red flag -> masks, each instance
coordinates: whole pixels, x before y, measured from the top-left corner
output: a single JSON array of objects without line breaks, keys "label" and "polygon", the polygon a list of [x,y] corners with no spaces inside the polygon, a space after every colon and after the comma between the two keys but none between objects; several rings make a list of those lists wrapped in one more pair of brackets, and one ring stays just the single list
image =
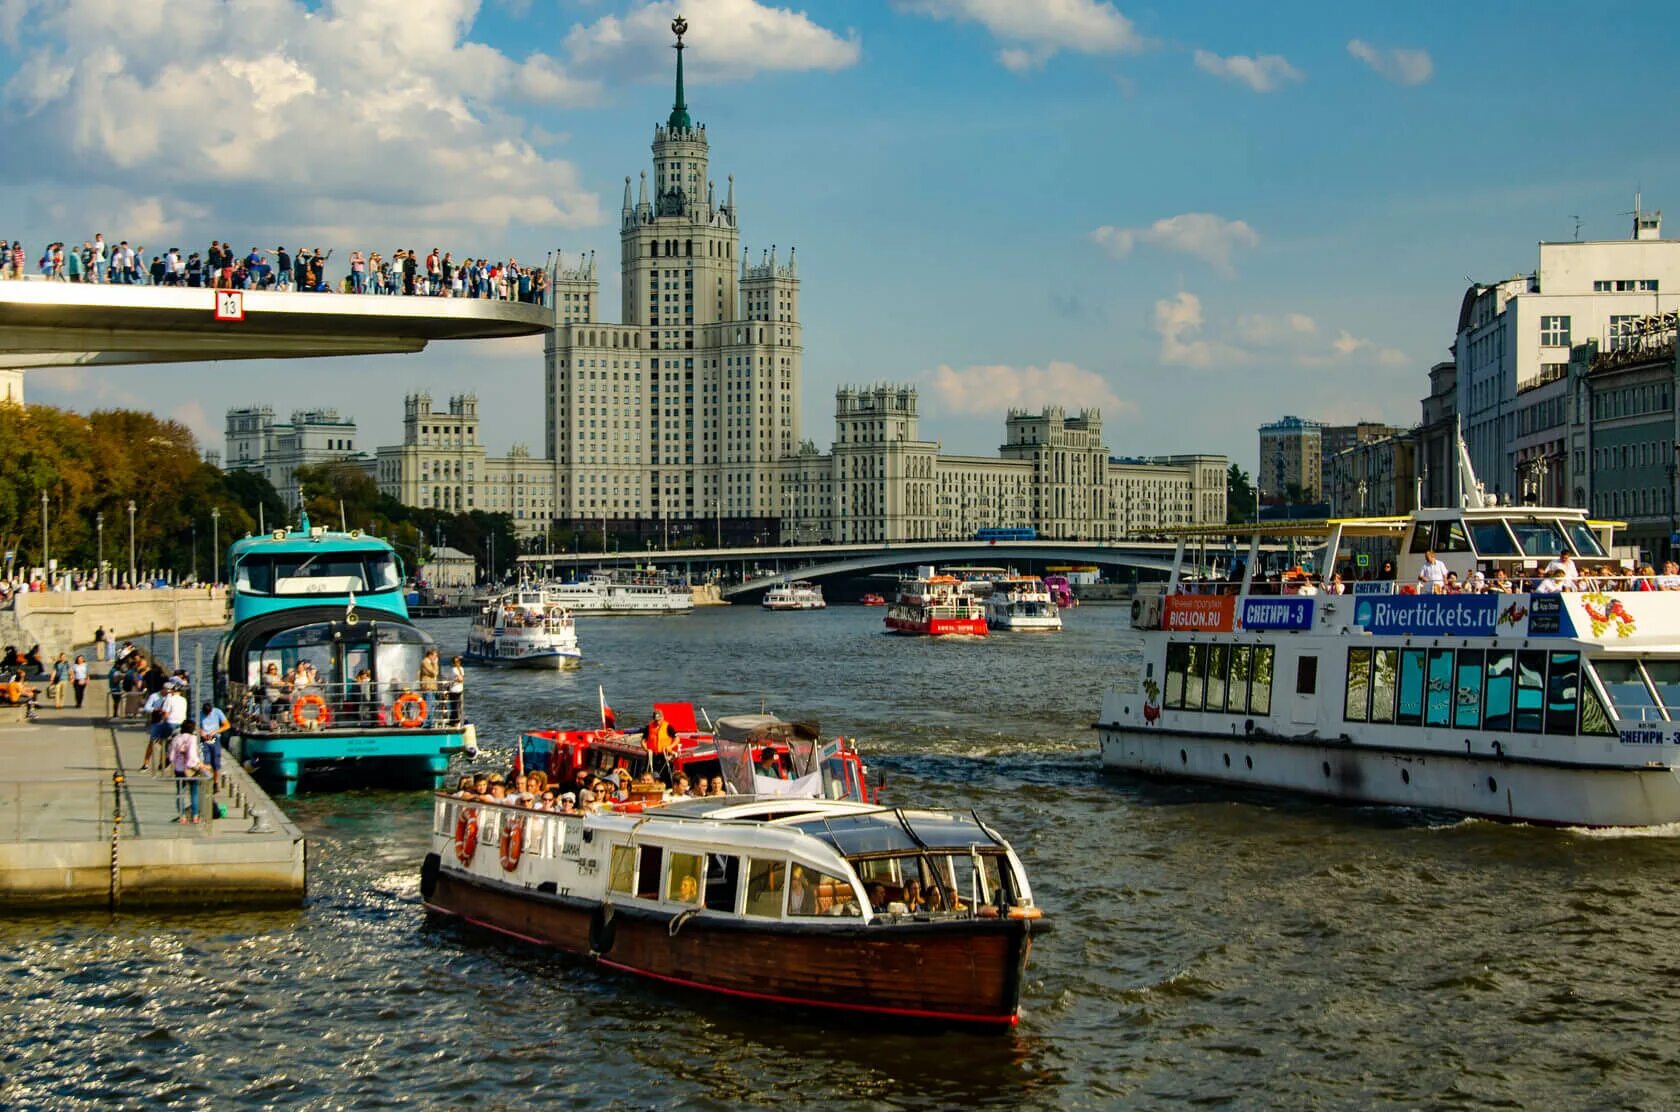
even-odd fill
[{"label": "red flag", "polygon": [[603,706],[603,723],[605,728],[612,729],[616,728],[616,714],[610,706]]},{"label": "red flag", "polygon": [[513,775],[515,779],[525,774],[523,755],[524,743],[522,737],[516,745],[516,749],[513,767]]}]

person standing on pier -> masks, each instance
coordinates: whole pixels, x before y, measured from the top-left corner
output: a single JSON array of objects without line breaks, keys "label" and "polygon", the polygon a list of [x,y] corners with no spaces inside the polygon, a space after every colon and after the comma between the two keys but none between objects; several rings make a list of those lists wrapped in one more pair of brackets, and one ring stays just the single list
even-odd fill
[{"label": "person standing on pier", "polygon": [[203,770],[198,741],[193,733],[183,730],[175,734],[169,744],[168,755],[177,783],[178,823],[200,823],[200,797],[199,780]]},{"label": "person standing on pier", "polygon": [[222,735],[231,729],[231,724],[222,711],[210,702],[202,703],[198,728],[203,763],[209,768],[212,779],[212,793],[218,792],[222,764]]},{"label": "person standing on pier", "polygon": [[85,692],[89,682],[89,670],[85,655],[78,654],[71,666],[71,674],[74,691],[76,709],[82,709],[84,701]]},{"label": "person standing on pier", "polygon": [[64,694],[65,686],[70,677],[70,666],[66,653],[59,652],[53,664],[51,670],[48,689],[54,703],[54,710],[63,710]]}]

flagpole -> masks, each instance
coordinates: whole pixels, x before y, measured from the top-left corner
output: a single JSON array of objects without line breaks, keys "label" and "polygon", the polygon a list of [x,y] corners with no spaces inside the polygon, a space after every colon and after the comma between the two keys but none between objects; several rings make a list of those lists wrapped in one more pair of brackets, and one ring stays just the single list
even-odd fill
[{"label": "flagpole", "polygon": [[607,724],[606,719],[606,706],[604,698],[604,685],[598,685],[599,712],[600,716],[601,728],[605,729]]}]

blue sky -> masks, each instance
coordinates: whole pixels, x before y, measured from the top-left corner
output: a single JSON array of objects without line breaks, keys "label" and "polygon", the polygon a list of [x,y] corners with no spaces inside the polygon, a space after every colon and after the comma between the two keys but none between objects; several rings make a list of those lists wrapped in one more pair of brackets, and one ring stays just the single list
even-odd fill
[{"label": "blue sky", "polygon": [[[759,0],[706,0],[679,5],[690,23],[690,108],[709,130],[715,181],[734,173],[748,248],[798,246],[806,343],[802,432],[825,448],[832,438],[832,390],[843,382],[908,381],[920,386],[924,434],[960,452],[993,453],[1009,406],[1100,405],[1115,454],[1220,451],[1251,467],[1257,423],[1284,414],[1415,423],[1430,363],[1445,357],[1464,284],[1532,270],[1541,238],[1623,236],[1636,187],[1653,208],[1671,201],[1678,155],[1659,121],[1675,99],[1674,31],[1662,8],[1607,10],[1541,4],[1370,8],[1303,4],[1146,7],[1081,0],[917,0],[779,5]],[[0,0],[8,170],[0,184],[0,233],[31,245],[94,233],[198,250],[213,239],[384,250],[403,245],[539,260],[551,249],[598,252],[605,304],[616,309],[617,213],[623,177],[647,167],[652,127],[670,108],[669,3],[484,0],[243,0]],[[358,418],[363,446],[397,441],[404,392],[477,389],[492,452],[542,435],[539,344],[448,344],[408,357],[31,372],[29,397],[76,408],[135,404],[185,419],[215,448],[228,405],[333,406]]]}]

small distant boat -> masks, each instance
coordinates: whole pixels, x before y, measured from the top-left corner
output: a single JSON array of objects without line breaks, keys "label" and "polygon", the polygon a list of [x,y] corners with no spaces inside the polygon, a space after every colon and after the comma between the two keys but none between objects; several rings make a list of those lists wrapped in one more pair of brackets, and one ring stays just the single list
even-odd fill
[{"label": "small distant boat", "polygon": [[522,667],[566,667],[582,660],[573,618],[563,605],[548,599],[542,590],[534,587],[522,587],[493,596],[474,617],[467,639],[466,658],[476,663]]},{"label": "small distant boat", "polygon": [[886,605],[886,600],[879,593],[864,593],[859,600],[859,605],[866,606],[882,606]]},{"label": "small distant boat", "polygon": [[995,581],[986,602],[987,623],[991,630],[1012,632],[1035,631],[1059,631],[1064,627],[1059,609],[1042,580],[1035,576],[1010,576]]},{"label": "small distant boat", "polygon": [[826,603],[820,587],[808,581],[796,581],[775,587],[767,591],[762,601],[763,608],[769,610],[814,610],[826,608]]},{"label": "small distant boat", "polygon": [[693,595],[689,584],[681,577],[649,568],[645,569],[617,569],[593,572],[581,582],[551,584],[544,589],[549,601],[557,602],[575,613],[687,613],[693,610]]},{"label": "small distant boat", "polygon": [[890,607],[884,621],[890,633],[931,636],[967,635],[985,636],[988,631],[983,602],[967,591],[955,576],[935,575],[931,566],[918,568],[917,578],[903,580],[897,597]]}]

